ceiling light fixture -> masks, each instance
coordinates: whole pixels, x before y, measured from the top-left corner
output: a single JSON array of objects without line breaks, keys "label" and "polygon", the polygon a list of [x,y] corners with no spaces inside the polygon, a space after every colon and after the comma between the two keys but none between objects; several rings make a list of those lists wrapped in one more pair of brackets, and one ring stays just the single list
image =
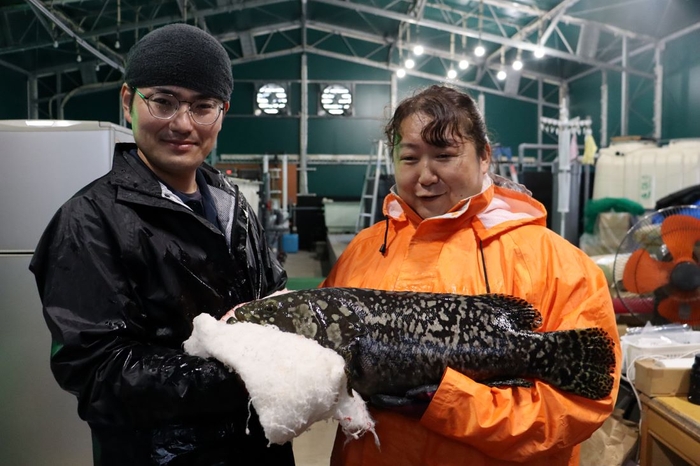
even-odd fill
[{"label": "ceiling light fixture", "polygon": [[469,66],[469,61],[465,59],[463,59],[459,61],[458,66],[461,70],[466,70]]},{"label": "ceiling light fixture", "polygon": [[545,54],[543,45],[542,40],[542,33],[543,23],[541,22],[540,21],[538,33],[537,46],[534,51],[533,53],[534,57],[538,59],[543,58]]},{"label": "ceiling light fixture", "polygon": [[500,69],[497,74],[497,79],[501,81],[505,80],[507,76],[507,74],[505,70],[505,50],[503,47],[501,50],[500,64],[501,63]]},{"label": "ceiling light fixture", "polygon": [[452,68],[450,68],[447,73],[447,78],[451,80],[456,78],[457,76],[457,71]]},{"label": "ceiling light fixture", "polygon": [[424,52],[424,47],[421,45],[415,45],[413,49],[413,53],[417,56],[419,56],[423,54]]},{"label": "ceiling light fixture", "polygon": [[484,56],[486,51],[485,50],[481,43],[481,37],[483,26],[483,0],[480,0],[479,10],[478,27],[478,33],[479,31],[478,40],[478,44],[474,51],[475,56],[480,57]]},{"label": "ceiling light fixture", "polygon": [[515,59],[512,64],[512,68],[516,71],[520,71],[523,67],[523,63],[521,57],[521,51],[519,48]]},{"label": "ceiling light fixture", "polygon": [[396,74],[398,78],[402,78],[406,76],[406,70],[403,68],[399,68],[398,70],[397,68]]},{"label": "ceiling light fixture", "polygon": [[407,69],[413,69],[415,65],[415,61],[412,59],[407,59],[404,64]]}]

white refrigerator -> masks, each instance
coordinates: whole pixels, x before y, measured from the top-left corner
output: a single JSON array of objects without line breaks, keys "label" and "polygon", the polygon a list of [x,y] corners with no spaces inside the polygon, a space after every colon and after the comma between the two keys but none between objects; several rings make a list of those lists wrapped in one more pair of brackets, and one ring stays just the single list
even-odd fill
[{"label": "white refrigerator", "polygon": [[77,398],[59,388],[51,373],[49,363],[50,335],[42,315],[41,305],[33,276],[28,268],[35,247],[44,229],[58,208],[83,186],[108,172],[111,167],[114,144],[118,142],[133,142],[131,130],[111,123],[93,121],[39,120],[0,120],[0,465],[25,466],[92,466],[92,448],[89,426],[77,416]]}]

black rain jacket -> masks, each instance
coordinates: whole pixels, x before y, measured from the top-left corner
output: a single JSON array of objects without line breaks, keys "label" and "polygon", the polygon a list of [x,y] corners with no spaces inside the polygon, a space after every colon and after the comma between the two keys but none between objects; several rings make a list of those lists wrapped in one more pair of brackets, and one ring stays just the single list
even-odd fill
[{"label": "black rain jacket", "polygon": [[270,254],[262,228],[248,202],[218,172],[205,164],[201,167],[215,203],[223,232],[194,213],[163,185],[148,168],[129,153],[135,144],[117,144],[112,171],[81,190],[60,208],[42,236],[29,268],[35,275],[43,306],[44,316],[52,335],[51,369],[61,387],[77,396],[79,416],[89,423],[93,433],[95,464],[103,466],[122,465],[294,465],[291,444],[269,446],[254,410],[249,419],[249,396],[238,376],[216,360],[185,355],[181,344],[191,335],[193,318],[203,312],[218,318],[236,304],[256,299],[285,287],[287,274]]}]

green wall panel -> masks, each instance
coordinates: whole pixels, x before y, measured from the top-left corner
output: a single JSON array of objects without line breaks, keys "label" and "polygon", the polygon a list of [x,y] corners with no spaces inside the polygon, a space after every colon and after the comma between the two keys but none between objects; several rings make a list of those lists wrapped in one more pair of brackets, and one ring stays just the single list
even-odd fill
[{"label": "green wall panel", "polygon": [[4,68],[0,68],[0,84],[5,91],[2,100],[0,100],[0,119],[23,119],[27,118],[27,92],[26,94],[27,84],[26,77],[11,70]]},{"label": "green wall panel", "polygon": [[326,197],[338,200],[345,199],[351,199],[355,200],[360,198],[362,190],[366,168],[364,165],[310,165],[314,170],[309,172],[308,179],[308,184],[309,192],[321,197]]},{"label": "green wall panel", "polygon": [[700,40],[700,31],[696,31],[669,44],[664,53],[664,91],[662,129],[662,134],[665,139],[700,137],[700,56],[697,52],[697,45]]},{"label": "green wall panel", "polygon": [[382,122],[377,120],[353,118],[313,118],[308,121],[308,154],[370,154],[373,147],[373,141],[381,138],[382,130]]},{"label": "green wall panel", "polygon": [[219,135],[217,151],[219,155],[224,154],[282,154],[286,153],[299,154],[299,123],[297,118],[290,117],[284,118],[268,118],[251,116],[253,117],[227,117],[224,122],[222,130]]},{"label": "green wall panel", "polygon": [[492,94],[485,94],[485,117],[490,139],[493,144],[499,143],[504,147],[511,147],[513,154],[517,154],[517,148],[520,143],[532,143],[537,142],[537,133],[539,126],[537,118],[537,106],[531,103],[515,100]]},{"label": "green wall panel", "polygon": [[88,120],[109,121],[117,124],[119,120],[119,108],[121,104],[119,87],[116,86],[111,89],[82,95],[78,94],[67,100],[64,109],[64,115],[66,119],[79,120]]}]

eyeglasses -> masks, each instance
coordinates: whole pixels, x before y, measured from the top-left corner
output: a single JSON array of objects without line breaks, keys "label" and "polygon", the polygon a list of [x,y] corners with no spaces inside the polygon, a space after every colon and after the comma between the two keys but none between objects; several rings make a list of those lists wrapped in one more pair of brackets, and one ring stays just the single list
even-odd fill
[{"label": "eyeglasses", "polygon": [[170,94],[157,92],[148,97],[144,96],[140,91],[134,88],[134,90],[146,103],[150,114],[155,118],[165,120],[172,119],[177,113],[180,107],[180,104],[185,103],[189,105],[188,113],[194,122],[200,125],[211,125],[216,122],[223,109],[223,105],[220,101],[213,99],[199,99],[192,102],[181,100]]}]

